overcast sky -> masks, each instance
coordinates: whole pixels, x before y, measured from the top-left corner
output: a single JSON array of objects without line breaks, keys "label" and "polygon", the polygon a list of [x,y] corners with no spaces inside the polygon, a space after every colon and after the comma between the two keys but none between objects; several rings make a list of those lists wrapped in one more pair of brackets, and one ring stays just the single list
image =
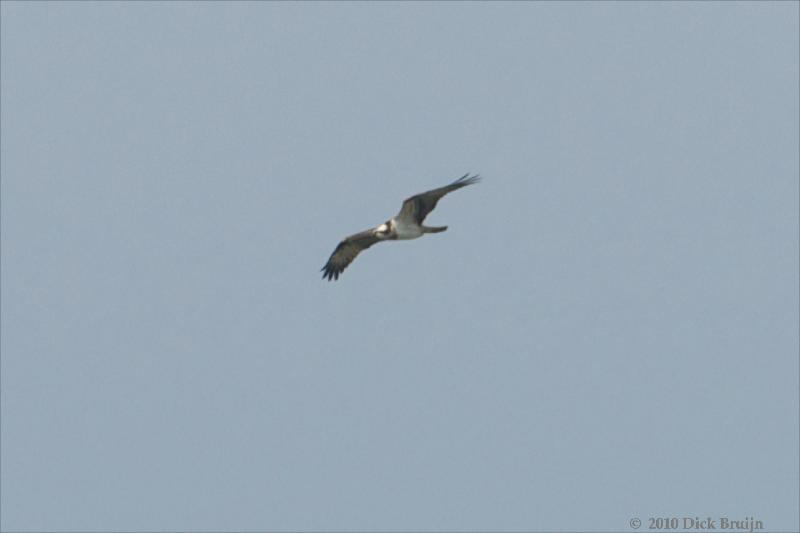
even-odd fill
[{"label": "overcast sky", "polygon": [[[798,490],[798,3],[32,3],[2,2],[2,259],[1,494],[3,530],[431,530],[627,531],[632,518],[667,517],[756,518],[769,531],[798,531]],[[396,213],[405,197],[453,181],[468,171],[485,180],[445,197],[425,222],[450,229],[415,241],[380,244],[360,255],[337,282],[321,281],[320,269],[341,237],[378,225]]]}]

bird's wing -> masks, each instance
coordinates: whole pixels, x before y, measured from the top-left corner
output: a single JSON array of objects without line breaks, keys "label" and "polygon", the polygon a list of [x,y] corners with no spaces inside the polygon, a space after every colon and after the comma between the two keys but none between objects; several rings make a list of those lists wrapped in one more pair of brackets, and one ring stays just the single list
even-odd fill
[{"label": "bird's wing", "polygon": [[376,234],[375,230],[371,229],[347,237],[340,242],[321,271],[323,272],[323,279],[337,280],[339,276],[361,251],[366,249],[381,240]]},{"label": "bird's wing", "polygon": [[463,187],[476,183],[481,180],[478,175],[470,176],[466,174],[449,185],[448,185],[419,194],[413,196],[405,200],[397,217],[398,218],[417,224],[421,224],[425,218],[436,206],[439,200],[448,193]]}]

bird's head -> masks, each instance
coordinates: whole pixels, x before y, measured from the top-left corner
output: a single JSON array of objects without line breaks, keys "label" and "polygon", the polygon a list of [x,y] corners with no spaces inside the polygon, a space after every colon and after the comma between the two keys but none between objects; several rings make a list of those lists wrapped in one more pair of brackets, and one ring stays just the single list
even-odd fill
[{"label": "bird's head", "polygon": [[376,234],[380,237],[387,237],[391,231],[390,225],[390,221],[388,221],[376,227]]}]

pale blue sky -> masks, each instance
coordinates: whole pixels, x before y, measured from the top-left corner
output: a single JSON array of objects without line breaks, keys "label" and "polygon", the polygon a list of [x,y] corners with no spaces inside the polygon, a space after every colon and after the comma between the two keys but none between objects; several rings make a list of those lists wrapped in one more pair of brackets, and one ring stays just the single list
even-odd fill
[{"label": "pale blue sky", "polygon": [[[2,227],[1,526],[3,530],[436,530],[627,531],[632,517],[756,517],[771,531],[798,531],[798,3],[790,3],[30,3],[2,2]],[[485,181],[444,198],[427,222],[451,229],[413,242],[381,244],[362,254],[336,283],[320,281],[320,268],[340,238],[387,220],[410,194],[445,184],[467,172],[481,173]]]}]

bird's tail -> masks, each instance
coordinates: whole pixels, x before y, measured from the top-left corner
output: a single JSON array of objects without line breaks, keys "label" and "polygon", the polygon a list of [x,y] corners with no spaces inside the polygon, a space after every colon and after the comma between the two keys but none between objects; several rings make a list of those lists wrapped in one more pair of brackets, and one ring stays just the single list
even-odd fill
[{"label": "bird's tail", "polygon": [[448,229],[448,227],[447,226],[435,227],[427,227],[423,226],[422,229],[424,233],[437,233],[442,232]]}]

